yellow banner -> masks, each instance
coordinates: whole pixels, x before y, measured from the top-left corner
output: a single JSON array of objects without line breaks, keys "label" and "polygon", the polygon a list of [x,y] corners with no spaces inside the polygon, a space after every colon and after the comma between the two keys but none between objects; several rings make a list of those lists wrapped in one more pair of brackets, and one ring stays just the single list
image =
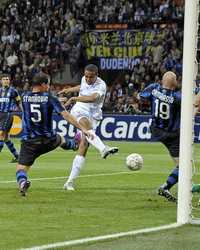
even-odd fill
[{"label": "yellow banner", "polygon": [[84,34],[82,38],[83,43],[86,49],[87,59],[91,59],[94,57],[101,57],[108,58],[112,57],[115,58],[129,57],[134,57],[143,56],[144,52],[150,50],[152,46],[154,40],[159,40],[164,38],[165,34],[165,30],[147,30],[143,31],[133,30],[128,30],[108,31],[96,30],[94,31],[90,31]]}]

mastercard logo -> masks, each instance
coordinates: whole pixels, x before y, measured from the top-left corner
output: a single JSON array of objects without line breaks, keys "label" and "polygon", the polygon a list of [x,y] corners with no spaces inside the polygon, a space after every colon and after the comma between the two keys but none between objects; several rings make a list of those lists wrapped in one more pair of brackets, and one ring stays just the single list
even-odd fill
[{"label": "mastercard logo", "polygon": [[16,115],[14,115],[13,118],[13,123],[9,133],[11,135],[18,135],[22,130],[22,121],[20,117]]}]

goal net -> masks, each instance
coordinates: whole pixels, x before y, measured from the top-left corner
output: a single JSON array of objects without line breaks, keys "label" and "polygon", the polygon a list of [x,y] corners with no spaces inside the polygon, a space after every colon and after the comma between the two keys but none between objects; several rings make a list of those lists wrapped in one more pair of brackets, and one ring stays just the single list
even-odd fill
[{"label": "goal net", "polygon": [[198,223],[197,218],[200,218],[200,206],[198,206],[198,200],[200,197],[199,193],[192,193],[192,185],[200,182],[198,167],[199,152],[199,145],[195,143],[199,141],[198,128],[200,125],[200,119],[194,117],[194,99],[196,86],[198,83],[198,78],[200,75],[200,41],[199,18],[199,0],[185,0],[185,10],[184,33],[183,65],[182,92],[181,119],[180,155],[179,170],[178,200],[177,217],[177,222],[181,224],[190,223]]}]

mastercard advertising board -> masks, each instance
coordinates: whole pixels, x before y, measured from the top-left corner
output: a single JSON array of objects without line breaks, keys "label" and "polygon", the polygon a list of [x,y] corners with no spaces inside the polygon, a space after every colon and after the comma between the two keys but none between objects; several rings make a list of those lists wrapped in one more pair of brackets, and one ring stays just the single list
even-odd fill
[{"label": "mastercard advertising board", "polygon": [[21,116],[19,115],[14,115],[13,118],[13,122],[12,126],[10,130],[10,135],[15,136],[19,135],[22,131],[22,123]]}]

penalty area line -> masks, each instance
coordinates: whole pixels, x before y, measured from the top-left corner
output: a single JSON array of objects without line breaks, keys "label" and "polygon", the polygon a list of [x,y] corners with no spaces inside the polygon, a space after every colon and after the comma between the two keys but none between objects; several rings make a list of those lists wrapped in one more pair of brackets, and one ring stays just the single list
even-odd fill
[{"label": "penalty area line", "polygon": [[42,250],[53,249],[66,246],[72,246],[79,245],[87,243],[96,242],[107,240],[115,239],[127,236],[131,236],[148,233],[165,230],[175,228],[182,226],[183,225],[178,223],[174,223],[172,224],[171,224],[155,227],[137,230],[130,231],[126,232],[122,232],[118,233],[105,235],[93,237],[89,237],[80,239],[67,241],[54,243],[45,245],[31,247],[29,248],[23,248],[19,250]]},{"label": "penalty area line", "polygon": [[[139,171],[132,172],[134,171],[130,172],[129,170],[129,172],[121,171],[121,172],[105,173],[99,174],[83,175],[82,175],[77,178],[97,177],[104,176],[120,175],[123,174],[129,174],[129,175]],[[58,177],[48,177],[34,178],[30,178],[31,181],[40,181],[51,180],[66,179],[69,177],[67,176],[62,176]],[[0,185],[1,184],[16,183],[16,180],[8,180],[6,181],[0,181]]]}]

